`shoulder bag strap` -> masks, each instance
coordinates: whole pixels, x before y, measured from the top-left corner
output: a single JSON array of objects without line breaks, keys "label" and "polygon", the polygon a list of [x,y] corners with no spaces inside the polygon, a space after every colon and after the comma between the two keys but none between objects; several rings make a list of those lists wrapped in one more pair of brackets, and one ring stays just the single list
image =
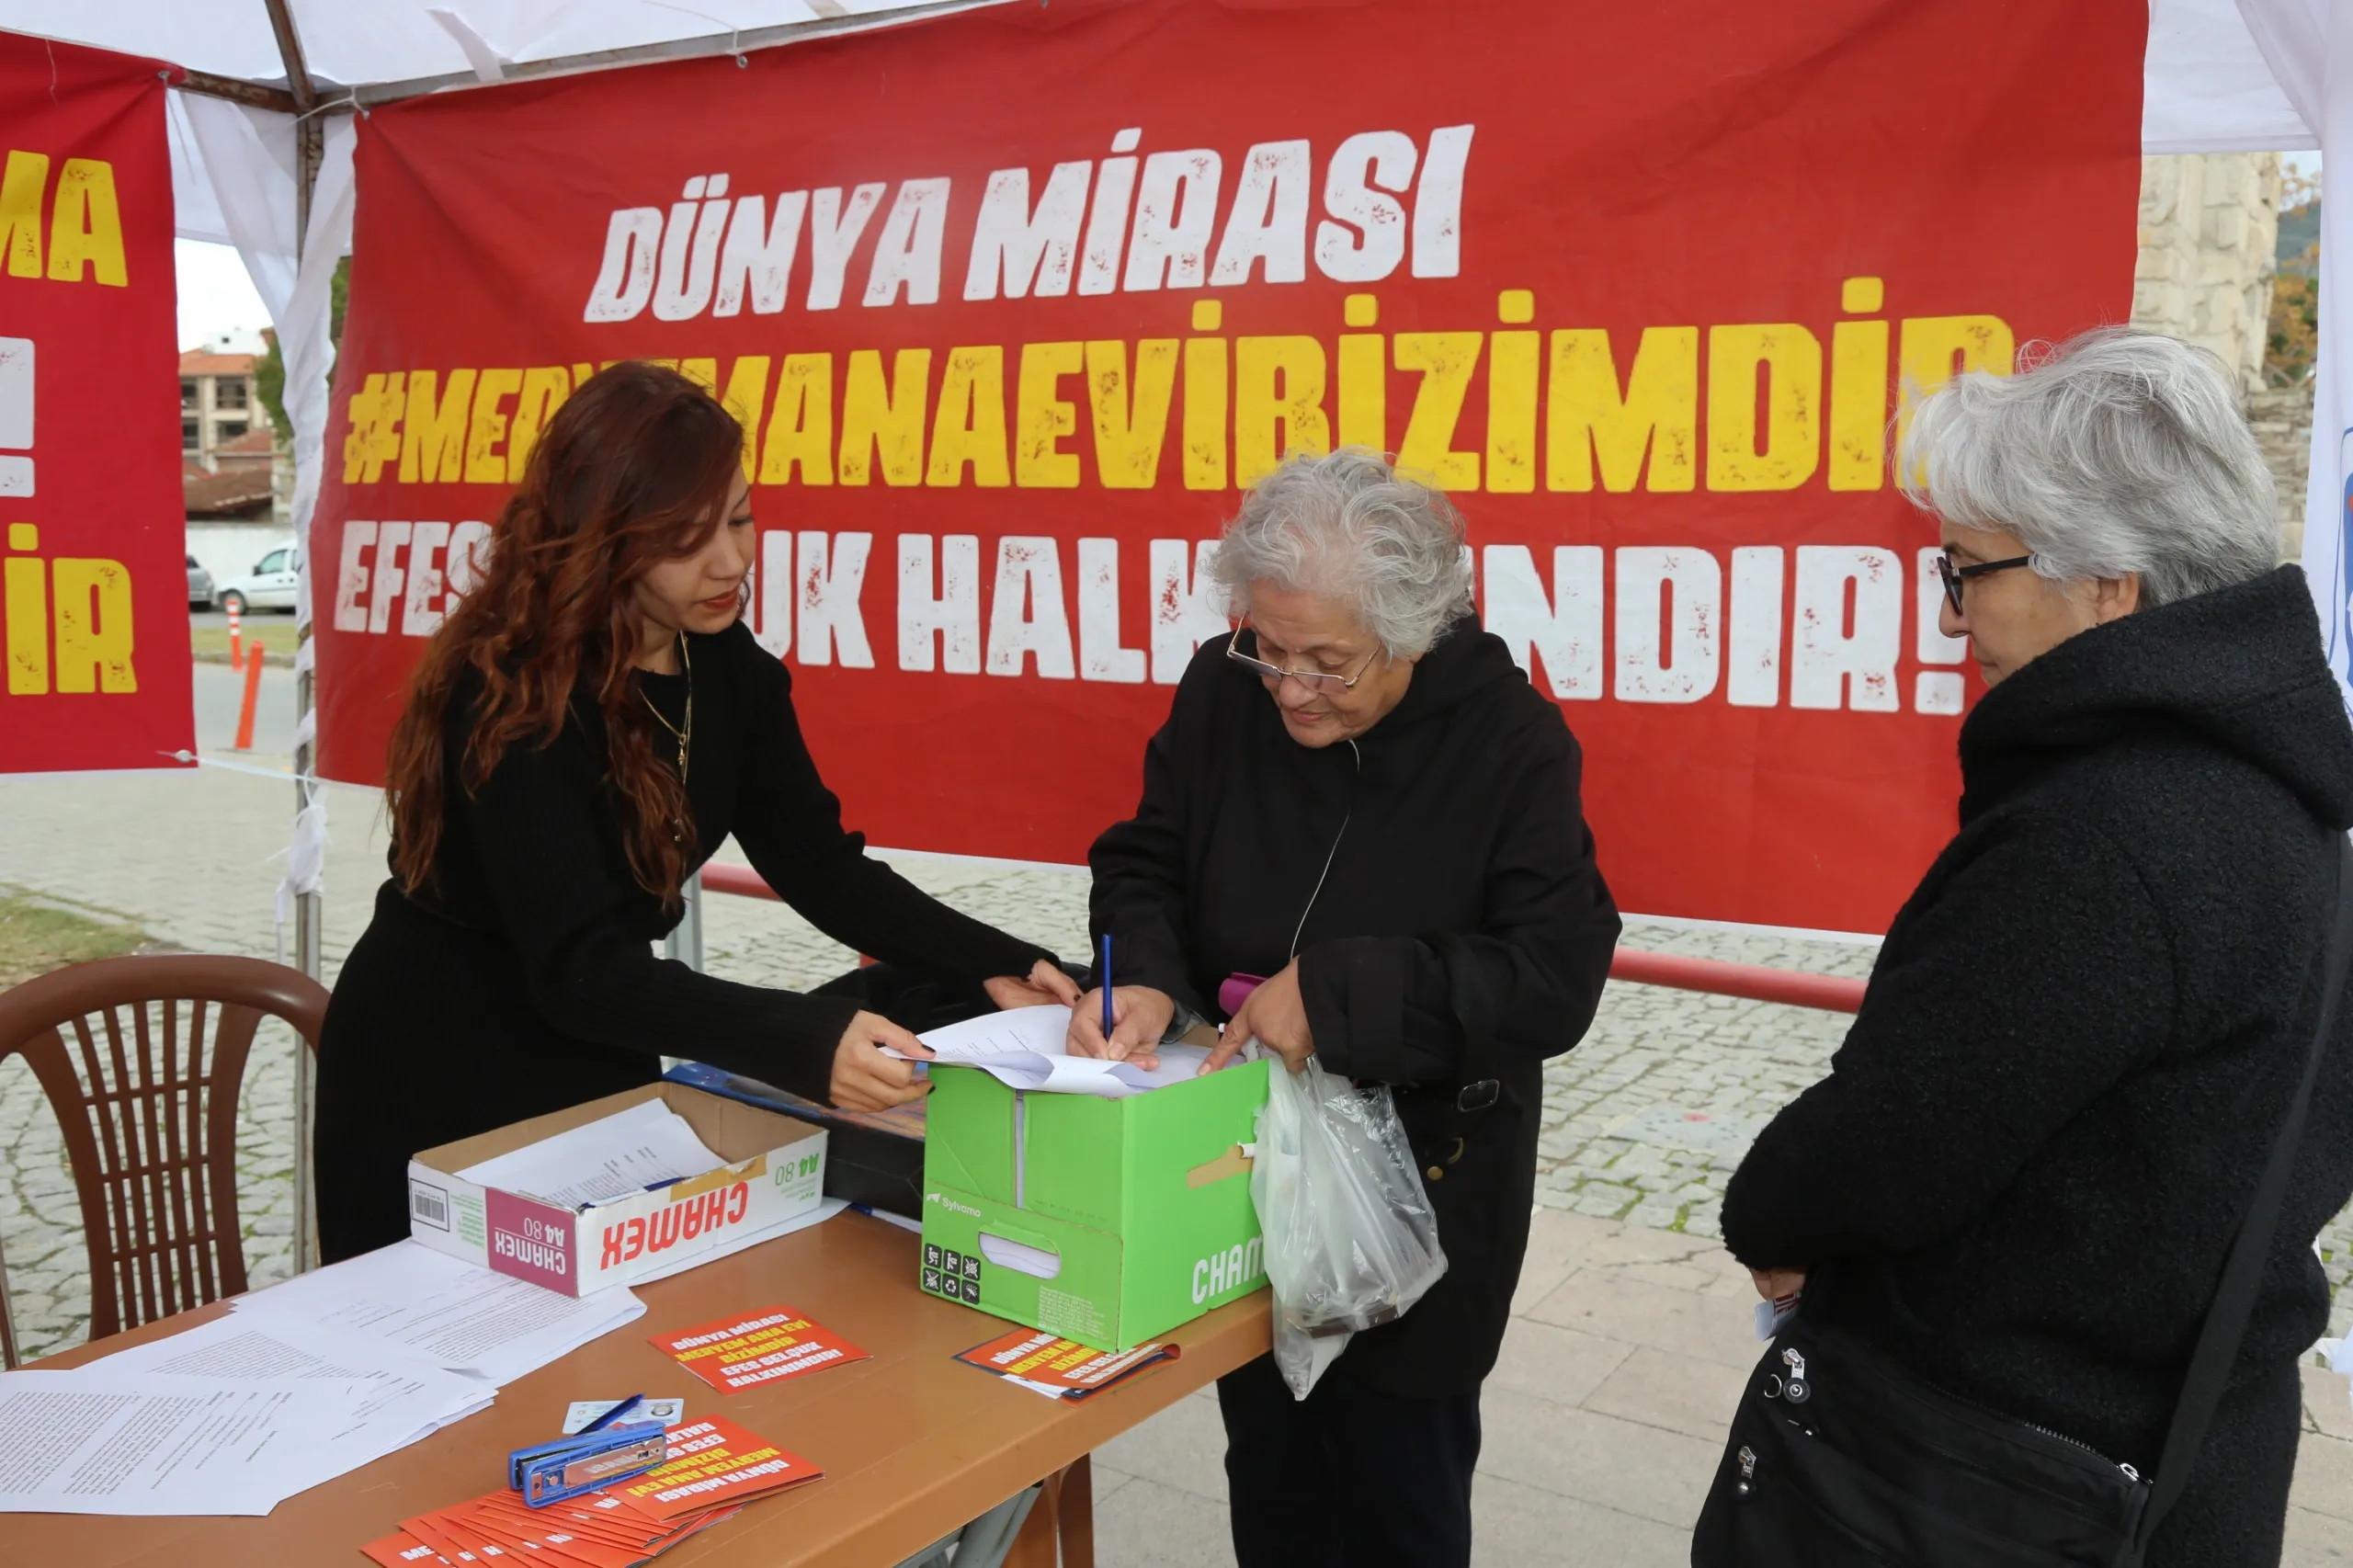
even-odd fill
[{"label": "shoulder bag strap", "polygon": [[2137,1562],[2162,1520],[2183,1492],[2240,1348],[2274,1236],[2319,1071],[2335,1030],[2348,970],[2353,964],[2353,846],[2341,833],[2337,838],[2338,877],[2334,915],[2326,947],[2319,1018],[2298,1088],[2271,1150],[2253,1199],[2236,1234],[2189,1364],[2182,1392],[2165,1440],[2149,1502],[2136,1533],[2133,1561]]},{"label": "shoulder bag strap", "polygon": [[1458,932],[1427,932],[1420,937],[1438,954],[1447,971],[1449,1001],[1465,1037],[1454,1087],[1454,1111],[1465,1115],[1495,1105],[1510,1093],[1502,1074],[1496,1000],[1475,949]]}]

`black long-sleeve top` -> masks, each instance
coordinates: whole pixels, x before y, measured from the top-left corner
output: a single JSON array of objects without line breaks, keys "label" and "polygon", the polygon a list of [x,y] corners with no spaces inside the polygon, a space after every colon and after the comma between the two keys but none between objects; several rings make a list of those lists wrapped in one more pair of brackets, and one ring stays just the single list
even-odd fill
[{"label": "black long-sleeve top", "polygon": [[[553,744],[514,744],[471,797],[457,781],[476,688],[461,682],[447,720],[448,807],[430,885],[406,894],[392,881],[380,892],[375,918],[341,973],[322,1040],[319,1140],[323,1236],[347,1211],[372,1209],[380,1242],[410,1153],[651,1080],[665,1054],[701,1060],[824,1100],[834,1053],[857,1002],[729,982],[654,955],[652,947],[676,921],[631,874],[608,783],[602,715],[583,699]],[[875,958],[958,983],[1026,973],[1046,952],[944,905],[869,856],[820,778],[793,713],[790,672],[739,623],[722,633],[688,638],[694,713],[687,783],[695,838],[688,864],[698,867],[731,833],[782,899],[831,937]],[[644,694],[672,723],[684,723],[689,678],[639,675]],[[667,762],[674,744],[664,731],[655,755]]]},{"label": "black long-sleeve top", "polygon": [[[1473,1388],[1494,1361],[1526,1243],[1544,1062],[1580,1040],[1594,1016],[1620,926],[1579,803],[1580,752],[1557,707],[1533,690],[1500,640],[1465,619],[1423,657],[1399,706],[1355,742],[1309,749],[1290,740],[1259,679],[1224,656],[1225,638],[1203,645],[1180,684],[1167,721],[1146,746],[1142,796],[1134,817],[1108,830],[1092,848],[1092,925],[1113,937],[1117,983],[1149,984],[1212,1017],[1221,981],[1234,973],[1274,975],[1295,955],[1316,1054],[1331,1072],[1391,1084],[1416,1153],[1445,1173],[1429,1182],[1449,1270],[1404,1319],[1358,1336],[1338,1367],[1399,1394],[1442,1394]],[[1477,985],[1496,1021],[1488,1065],[1511,1090],[1506,1102],[1463,1121],[1444,1112],[1466,1063],[1456,987]]]}]

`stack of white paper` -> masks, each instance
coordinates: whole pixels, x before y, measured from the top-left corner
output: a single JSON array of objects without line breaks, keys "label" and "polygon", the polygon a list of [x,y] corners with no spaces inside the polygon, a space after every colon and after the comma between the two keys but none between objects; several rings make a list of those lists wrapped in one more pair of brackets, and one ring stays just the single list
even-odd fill
[{"label": "stack of white paper", "polygon": [[222,1394],[277,1388],[292,1379],[311,1387],[333,1383],[332,1426],[301,1433],[303,1440],[266,1466],[267,1481],[282,1498],[371,1462],[492,1403],[497,1391],[486,1383],[380,1346],[340,1346],[317,1330],[263,1314],[232,1313],[181,1334],[119,1351],[83,1369],[90,1377],[123,1386],[143,1378],[142,1386],[158,1391],[202,1386]]},{"label": "stack of white paper", "polygon": [[613,1288],[577,1299],[449,1257],[411,1239],[299,1277],[237,1300],[236,1317],[266,1319],[325,1332],[355,1357],[386,1349],[498,1385],[509,1382],[642,1314],[644,1304],[627,1288]]},{"label": "stack of white paper", "polygon": [[1129,1062],[1071,1056],[1065,1051],[1070,1009],[1050,1005],[1006,1010],[936,1029],[917,1037],[940,1061],[983,1069],[1014,1088],[1119,1098],[1186,1081],[1197,1075],[1209,1052],[1197,1045],[1167,1044],[1157,1047],[1158,1066],[1148,1071]]},{"label": "stack of white paper", "polygon": [[76,1370],[0,1373],[0,1511],[146,1515],[260,1515],[290,1496],[365,1465],[492,1403],[498,1387],[642,1314],[644,1305],[626,1288],[575,1299],[460,1262],[408,1240],[238,1299],[230,1313],[182,1333],[120,1350]]},{"label": "stack of white paper", "polygon": [[704,1174],[727,1163],[703,1144],[690,1125],[660,1099],[650,1100],[457,1172],[460,1178],[576,1210],[634,1196],[654,1187]]},{"label": "stack of white paper", "polygon": [[387,1412],[374,1380],[325,1378],[213,1378],[108,1369],[103,1363],[69,1371],[27,1370],[0,1374],[0,1512],[56,1512],[120,1515],[256,1515],[268,1513],[281,1499],[326,1479],[321,1457],[359,1426],[400,1426],[412,1413]]}]

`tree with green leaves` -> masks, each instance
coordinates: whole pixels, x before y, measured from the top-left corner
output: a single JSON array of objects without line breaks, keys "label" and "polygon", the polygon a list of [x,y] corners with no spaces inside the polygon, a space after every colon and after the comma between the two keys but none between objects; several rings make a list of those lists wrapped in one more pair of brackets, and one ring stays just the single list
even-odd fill
[{"label": "tree with green leaves", "polygon": [[[290,443],[293,432],[284,403],[285,365],[276,331],[267,333],[267,353],[257,361],[255,372],[256,392],[271,422],[277,440],[281,446]],[[339,347],[346,316],[350,260],[347,256],[339,262],[331,280],[330,341]]]}]

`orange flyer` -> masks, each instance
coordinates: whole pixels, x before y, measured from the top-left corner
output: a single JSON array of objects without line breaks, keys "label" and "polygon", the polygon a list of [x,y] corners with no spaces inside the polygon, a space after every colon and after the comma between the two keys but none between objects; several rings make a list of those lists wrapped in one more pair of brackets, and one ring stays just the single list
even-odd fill
[{"label": "orange flyer", "polygon": [[651,1336],[649,1341],[711,1386],[728,1393],[867,1358],[867,1353],[801,1316],[793,1308],[779,1305],[723,1319],[667,1336]]},{"label": "orange flyer", "polygon": [[438,1565],[449,1565],[452,1561],[405,1530],[399,1530],[389,1536],[363,1546],[362,1552],[383,1568],[434,1568]]},{"label": "orange flyer", "polygon": [[1153,1364],[1179,1358],[1181,1348],[1173,1343],[1142,1345],[1125,1352],[1104,1352],[1064,1338],[1024,1328],[957,1354],[956,1359],[996,1374],[1015,1383],[1051,1398],[1081,1400]]},{"label": "orange flyer", "polygon": [[740,1511],[739,1503],[817,1477],[817,1469],[722,1421],[670,1433],[672,1460],[654,1472],[673,1476],[660,1501],[630,1500],[603,1489],[535,1511],[506,1488],[404,1521],[399,1531],[360,1548],[380,1568],[502,1568],[530,1562],[543,1568],[632,1568]]},{"label": "orange flyer", "polygon": [[688,1422],[668,1429],[668,1461],[644,1474],[610,1483],[603,1489],[656,1520],[664,1521],[815,1480],[822,1472],[813,1462],[785,1451],[722,1417],[710,1416]]}]

